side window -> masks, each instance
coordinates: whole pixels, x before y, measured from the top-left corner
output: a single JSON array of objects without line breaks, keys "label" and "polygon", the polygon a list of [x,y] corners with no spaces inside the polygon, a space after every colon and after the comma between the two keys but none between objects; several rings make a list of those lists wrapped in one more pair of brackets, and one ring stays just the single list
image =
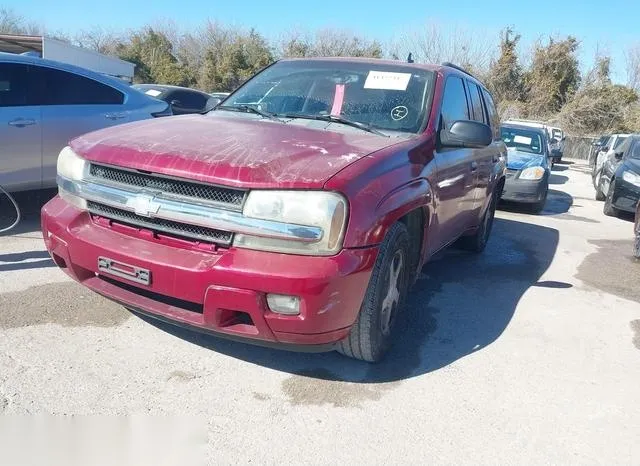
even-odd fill
[{"label": "side window", "polygon": [[467,83],[471,100],[471,105],[473,112],[473,120],[486,124],[484,111],[478,86],[474,83],[467,81]]},{"label": "side window", "polygon": [[493,128],[494,136],[497,140],[500,136],[499,128],[500,124],[499,119],[492,96],[489,92],[483,89],[482,92],[487,111],[490,126]]},{"label": "side window", "polygon": [[458,120],[469,120],[469,112],[465,90],[462,78],[455,76],[450,76],[446,81],[441,110],[441,115],[443,122],[445,128],[450,128],[453,123]]},{"label": "side window", "polygon": [[207,99],[202,95],[198,93],[189,92],[183,91],[175,92],[174,99],[181,101],[180,107],[188,109],[197,109],[204,108]]},{"label": "side window", "polygon": [[68,72],[51,68],[42,67],[38,67],[39,79],[44,86],[41,97],[42,101],[42,105],[97,105],[122,104],[124,100],[124,95],[119,91],[111,87],[89,78]]},{"label": "side window", "polygon": [[629,157],[638,160],[640,160],[640,142],[639,140],[635,140],[631,149],[629,152]]},{"label": "side window", "polygon": [[30,98],[32,93],[28,92],[28,88],[30,80],[30,74],[31,70],[30,65],[14,63],[0,63],[0,107],[9,107],[33,105]]}]

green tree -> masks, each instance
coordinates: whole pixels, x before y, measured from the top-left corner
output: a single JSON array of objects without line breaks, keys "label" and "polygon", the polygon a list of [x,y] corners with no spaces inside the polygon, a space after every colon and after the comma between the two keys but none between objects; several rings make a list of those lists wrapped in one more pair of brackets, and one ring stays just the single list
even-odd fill
[{"label": "green tree", "polygon": [[569,101],[577,90],[580,83],[579,63],[576,54],[579,44],[574,37],[569,36],[565,39],[558,41],[551,38],[546,46],[539,45],[535,48],[530,70],[525,74],[525,81],[528,100],[527,109],[529,116],[540,117],[547,117],[560,111],[563,105]]},{"label": "green tree", "polygon": [[140,32],[134,33],[126,44],[120,43],[116,48],[117,55],[122,59],[136,64],[134,80],[138,82],[149,82],[184,86],[189,85],[191,80],[188,71],[181,65],[173,54],[173,46],[166,36],[150,27],[146,27]]}]

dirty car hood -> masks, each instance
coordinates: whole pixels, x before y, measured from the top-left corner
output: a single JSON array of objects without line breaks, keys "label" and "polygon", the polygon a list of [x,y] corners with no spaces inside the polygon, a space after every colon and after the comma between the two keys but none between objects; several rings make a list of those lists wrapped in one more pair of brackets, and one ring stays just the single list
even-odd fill
[{"label": "dirty car hood", "polygon": [[93,162],[141,170],[217,184],[250,188],[320,188],[333,175],[355,161],[399,140],[362,132],[341,132],[307,128],[302,126],[220,112],[205,115],[194,115],[158,118],[100,130],[77,138],[70,143],[74,151]]},{"label": "dirty car hood", "polygon": [[507,168],[509,169],[520,170],[531,167],[538,166],[544,166],[544,160],[545,156],[540,154],[536,154],[515,150],[512,148],[508,148],[508,159]]}]

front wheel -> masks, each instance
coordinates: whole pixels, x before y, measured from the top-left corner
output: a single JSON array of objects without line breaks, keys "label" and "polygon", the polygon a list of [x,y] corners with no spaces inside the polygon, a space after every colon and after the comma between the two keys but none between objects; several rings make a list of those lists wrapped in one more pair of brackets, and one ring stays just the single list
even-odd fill
[{"label": "front wheel", "polygon": [[366,293],[356,321],[347,337],[339,343],[337,350],[344,355],[356,359],[372,362],[378,362],[384,357],[392,343],[399,315],[402,310],[408,289],[408,264],[412,262],[409,257],[409,236],[405,225],[401,223],[395,223],[390,229],[382,243]]},{"label": "front wheel", "polygon": [[618,210],[613,204],[613,199],[615,192],[615,188],[616,182],[614,177],[610,182],[603,209],[603,213],[608,216],[617,217],[618,215]]},{"label": "front wheel", "polygon": [[595,173],[594,178],[594,185],[596,190],[596,194],[595,199],[598,201],[604,201],[606,197],[602,189],[602,168]]},{"label": "front wheel", "polygon": [[543,211],[544,208],[546,204],[546,202],[548,195],[548,186],[546,186],[544,190],[544,193],[540,201],[537,202],[531,206],[531,209],[534,214],[538,214]]}]

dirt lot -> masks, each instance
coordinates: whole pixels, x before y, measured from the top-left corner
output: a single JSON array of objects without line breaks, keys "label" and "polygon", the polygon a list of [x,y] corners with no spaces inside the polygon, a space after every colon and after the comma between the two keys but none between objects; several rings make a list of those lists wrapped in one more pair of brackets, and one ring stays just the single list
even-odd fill
[{"label": "dirt lot", "polygon": [[403,337],[385,362],[376,366],[354,362],[335,354],[296,354],[233,343],[187,332],[138,317],[71,282],[50,261],[39,236],[37,214],[31,213],[13,236],[0,237],[0,412],[7,414],[136,414],[192,417],[192,425],[206,433],[207,461],[217,464],[347,463],[353,464],[445,463],[449,464],[548,463],[577,464],[632,464],[640,458],[640,406],[638,402],[640,369],[640,264],[631,258],[632,222],[603,216],[582,162],[568,162],[555,167],[547,209],[536,217],[508,205],[499,212],[488,249],[480,257],[449,250],[427,266],[412,293]]}]

